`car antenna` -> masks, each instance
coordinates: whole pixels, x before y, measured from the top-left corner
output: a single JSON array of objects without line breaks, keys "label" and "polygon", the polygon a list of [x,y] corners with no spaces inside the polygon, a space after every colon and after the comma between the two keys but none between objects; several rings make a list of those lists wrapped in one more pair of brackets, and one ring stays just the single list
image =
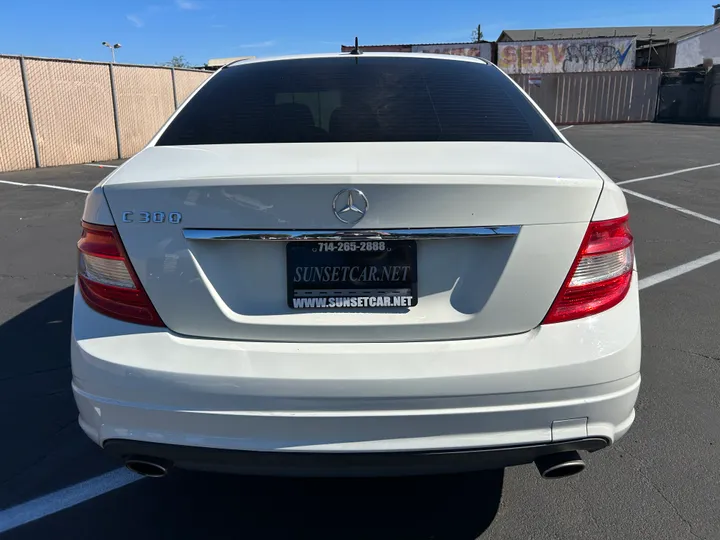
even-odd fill
[{"label": "car antenna", "polygon": [[358,39],[357,35],[355,38],[355,40],[354,47],[349,54],[352,55],[361,55],[362,53],[359,48]]}]

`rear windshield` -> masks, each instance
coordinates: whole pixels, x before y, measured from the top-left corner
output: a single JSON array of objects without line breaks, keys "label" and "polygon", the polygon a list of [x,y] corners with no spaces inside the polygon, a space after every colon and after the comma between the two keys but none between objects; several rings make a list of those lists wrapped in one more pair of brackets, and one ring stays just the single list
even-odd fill
[{"label": "rear windshield", "polygon": [[478,62],[409,57],[346,57],[270,61],[229,67],[216,74],[186,105],[156,143],[161,146],[210,144],[405,141],[524,141],[547,142],[559,140],[550,127],[518,89],[496,67]]}]

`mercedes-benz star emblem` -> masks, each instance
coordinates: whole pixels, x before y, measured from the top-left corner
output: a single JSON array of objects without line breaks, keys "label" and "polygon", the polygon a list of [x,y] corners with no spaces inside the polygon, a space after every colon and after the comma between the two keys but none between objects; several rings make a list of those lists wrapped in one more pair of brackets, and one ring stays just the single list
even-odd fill
[{"label": "mercedes-benz star emblem", "polygon": [[337,194],[334,199],[332,205],[335,216],[341,221],[348,224],[353,224],[359,222],[365,215],[369,207],[369,203],[367,197],[359,189],[344,189]]}]

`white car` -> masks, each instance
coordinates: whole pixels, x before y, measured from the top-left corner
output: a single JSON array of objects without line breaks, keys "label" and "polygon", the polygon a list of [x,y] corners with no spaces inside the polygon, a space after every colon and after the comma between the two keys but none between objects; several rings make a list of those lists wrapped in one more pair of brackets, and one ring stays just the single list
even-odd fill
[{"label": "white car", "polygon": [[519,87],[494,65],[479,59],[431,54],[366,54],[346,53],[245,61],[220,69],[178,109],[148,146],[116,170],[89,194],[84,213],[73,314],[72,351],[73,388],[82,428],[93,441],[143,475],[162,476],[173,467],[273,475],[401,475],[495,468],[535,462],[544,477],[564,477],[585,467],[578,451],[595,451],[613,445],[631,426],[640,383],[641,337],[637,273],[625,198],[617,186],[569,143]]}]

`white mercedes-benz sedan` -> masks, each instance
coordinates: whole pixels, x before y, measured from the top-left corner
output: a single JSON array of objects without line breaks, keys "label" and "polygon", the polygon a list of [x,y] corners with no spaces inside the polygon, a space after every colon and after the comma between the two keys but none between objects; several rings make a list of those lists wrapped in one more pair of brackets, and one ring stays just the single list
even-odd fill
[{"label": "white mercedes-benz sedan", "polygon": [[173,467],[269,475],[389,475],[439,473],[535,463],[544,478],[569,476],[586,467],[580,453],[610,447],[631,428],[640,382],[641,334],[637,275],[626,201],[618,186],[570,144],[521,88],[493,64],[474,58],[424,54],[354,54],[331,54],[246,61],[226,66],[207,80],[173,115],[147,146],[107,177],[87,197],[79,243],[71,351],[73,386],[81,427],[93,441],[143,475],[162,476]]}]

